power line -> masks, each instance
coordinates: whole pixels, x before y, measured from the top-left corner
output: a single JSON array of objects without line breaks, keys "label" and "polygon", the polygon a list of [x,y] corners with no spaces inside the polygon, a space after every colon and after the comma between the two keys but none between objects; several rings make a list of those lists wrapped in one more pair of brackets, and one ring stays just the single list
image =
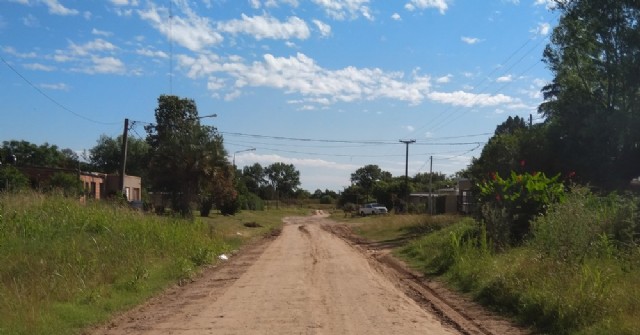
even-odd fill
[{"label": "power line", "polygon": [[119,122],[104,122],[95,120],[75,112],[60,103],[47,94],[35,85],[18,71],[12,66],[0,55],[0,60],[10,69],[24,81],[30,86],[43,96],[62,109],[78,117],[91,122],[98,124],[106,125],[110,125],[119,124]]}]

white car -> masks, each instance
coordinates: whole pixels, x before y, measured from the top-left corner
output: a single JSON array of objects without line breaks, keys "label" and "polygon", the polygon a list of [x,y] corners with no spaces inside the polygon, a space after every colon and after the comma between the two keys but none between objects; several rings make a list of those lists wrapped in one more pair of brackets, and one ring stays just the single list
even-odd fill
[{"label": "white car", "polygon": [[388,212],[387,208],[383,205],[375,203],[368,203],[370,204],[366,204],[359,208],[359,213],[361,216],[370,215],[383,214],[387,214]]}]

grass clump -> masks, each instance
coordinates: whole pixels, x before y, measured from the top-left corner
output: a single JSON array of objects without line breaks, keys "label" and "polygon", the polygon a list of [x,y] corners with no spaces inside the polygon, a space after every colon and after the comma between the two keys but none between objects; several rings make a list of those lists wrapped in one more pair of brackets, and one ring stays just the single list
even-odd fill
[{"label": "grass clump", "polygon": [[215,261],[217,255],[231,251],[247,240],[277,226],[282,213],[251,218],[265,227],[246,232],[236,220],[245,222],[247,218],[230,219],[223,216],[187,221],[176,218],[147,215],[108,203],[92,202],[82,205],[73,199],[30,192],[16,194],[0,193],[0,334],[62,334],[79,333],[85,327],[107,319],[113,313],[138,303],[172,283],[187,280],[202,266]]}]

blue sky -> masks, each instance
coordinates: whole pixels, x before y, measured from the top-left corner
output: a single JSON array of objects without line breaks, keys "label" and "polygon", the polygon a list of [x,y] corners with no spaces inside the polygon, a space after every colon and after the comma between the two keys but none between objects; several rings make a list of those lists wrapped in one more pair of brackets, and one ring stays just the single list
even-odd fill
[{"label": "blue sky", "polygon": [[130,134],[145,137],[143,122],[153,122],[158,95],[171,94],[195,99],[201,116],[216,113],[218,118],[203,119],[202,123],[215,126],[223,134],[226,148],[239,167],[257,162],[265,166],[275,162],[293,163],[301,173],[302,188],[312,191],[326,188],[338,191],[349,184],[350,173],[367,164],[375,164],[397,176],[405,175],[405,145],[398,140],[417,140],[409,148],[409,174],[429,172],[429,158],[433,156],[433,171],[452,174],[467,166],[501,122],[509,116],[533,117],[534,122],[541,122],[535,110],[542,100],[540,90],[552,77],[542,60],[542,53],[558,17],[549,0],[111,0],[0,0],[0,94],[1,106],[0,140],[24,140],[37,144],[49,143],[79,151],[93,147],[101,134],[114,137],[122,133],[124,118],[136,121]]}]

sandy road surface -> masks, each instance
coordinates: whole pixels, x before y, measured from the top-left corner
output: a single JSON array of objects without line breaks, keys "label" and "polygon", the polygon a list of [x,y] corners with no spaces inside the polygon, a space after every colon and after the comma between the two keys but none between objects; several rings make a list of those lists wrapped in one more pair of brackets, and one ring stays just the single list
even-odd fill
[{"label": "sandy road surface", "polygon": [[363,254],[339,238],[319,227],[325,220],[321,214],[316,216],[288,218],[280,236],[270,243],[265,243],[243,253],[215,271],[211,271],[195,282],[183,288],[173,290],[122,316],[103,328],[96,330],[96,334],[457,334],[403,293]]}]

